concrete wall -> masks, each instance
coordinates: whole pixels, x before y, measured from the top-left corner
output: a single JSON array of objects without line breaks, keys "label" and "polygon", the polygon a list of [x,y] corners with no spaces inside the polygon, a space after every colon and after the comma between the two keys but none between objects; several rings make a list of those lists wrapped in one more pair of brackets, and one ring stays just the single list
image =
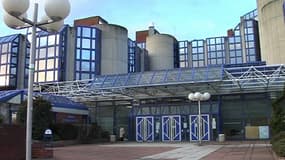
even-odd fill
[{"label": "concrete wall", "polygon": [[267,62],[267,64],[284,64],[285,62],[285,26],[283,10],[282,6],[283,4],[283,0],[257,0],[258,11],[259,29],[260,36],[261,50],[261,56],[262,60]]},{"label": "concrete wall", "polygon": [[165,34],[155,34],[157,35],[148,36],[146,40],[146,48],[148,52],[149,60],[149,64],[150,70],[154,70],[173,69],[174,67],[174,46],[176,39],[172,36]]},{"label": "concrete wall", "polygon": [[18,59],[17,74],[17,85],[16,83],[17,89],[23,89],[26,87],[24,86],[25,80],[25,64],[26,58],[25,60],[26,56],[26,47],[27,39],[22,35],[18,37],[20,38],[19,41],[19,46],[18,57],[19,55]]},{"label": "concrete wall", "polygon": [[71,81],[75,79],[74,75],[75,63],[75,45],[76,29],[74,28],[69,27],[67,30],[67,38],[68,42],[66,42],[67,47],[65,65],[65,75],[62,76],[65,76],[65,81]]},{"label": "concrete wall", "polygon": [[100,24],[94,26],[96,27],[102,31],[101,40],[102,38],[101,51],[101,75],[110,74],[115,74],[128,73],[128,33],[127,29],[121,26],[108,24]]}]

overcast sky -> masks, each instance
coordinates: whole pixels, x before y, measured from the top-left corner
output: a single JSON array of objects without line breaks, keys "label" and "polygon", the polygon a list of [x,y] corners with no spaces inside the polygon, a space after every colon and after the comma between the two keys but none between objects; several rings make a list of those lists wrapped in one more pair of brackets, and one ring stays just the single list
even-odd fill
[{"label": "overcast sky", "polygon": [[[135,31],[147,29],[150,24],[154,24],[155,28],[161,33],[165,33],[173,35],[179,40],[184,40],[203,39],[209,37],[221,36],[226,35],[227,29],[234,28],[239,22],[241,16],[250,11],[256,8],[256,0],[70,0],[71,4],[71,12],[65,21],[66,24],[73,25],[73,20],[76,19],[98,15],[102,17],[110,23],[117,24],[126,27],[128,30],[130,38],[135,39]],[[3,36],[20,32],[7,28],[2,19],[0,22],[0,36]],[[40,4],[41,13],[40,17],[44,14],[42,0],[37,0]],[[3,10],[1,5],[1,18]],[[30,6],[29,12],[33,9]]]}]

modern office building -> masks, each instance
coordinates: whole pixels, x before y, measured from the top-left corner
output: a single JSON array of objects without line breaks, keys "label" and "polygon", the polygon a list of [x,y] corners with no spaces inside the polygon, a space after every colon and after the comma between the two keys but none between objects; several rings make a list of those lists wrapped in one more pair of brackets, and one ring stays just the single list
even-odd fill
[{"label": "modern office building", "polygon": [[204,67],[210,65],[236,64],[247,63],[261,61],[260,50],[259,38],[257,16],[257,10],[254,10],[242,16],[241,17],[240,22],[234,28],[228,30],[227,36],[217,37],[212,37],[204,39],[195,40],[189,41],[187,40],[183,41],[179,41],[180,67]]},{"label": "modern office building", "polygon": [[[263,52],[260,48],[259,37],[263,38],[259,31],[260,24],[256,9],[242,16],[237,25],[232,29],[228,30],[225,36],[207,38],[196,40],[178,40],[172,35],[159,33],[152,25],[148,30],[136,32],[136,41],[129,39],[127,28],[110,23],[98,16],[74,20],[74,26],[65,25],[60,32],[54,34],[43,32],[37,33],[37,49],[35,71],[35,89],[38,93],[64,97],[88,105],[90,123],[96,123],[111,134],[118,135],[120,128],[125,128],[129,140],[141,142],[164,141],[189,141],[194,142],[198,140],[198,103],[191,101],[187,98],[190,92],[209,92],[211,96],[210,100],[201,102],[202,123],[202,141],[215,140],[222,133],[226,134],[227,139],[266,139],[270,138],[269,123],[271,116],[271,103],[283,90],[285,79],[285,66],[277,64],[268,66],[262,59]],[[3,92],[3,98],[1,102],[9,103],[9,97],[13,98],[16,94],[11,94],[7,99],[6,89],[25,89],[27,62],[29,55],[29,35],[13,35],[6,37],[0,38],[1,52],[1,72]],[[74,114],[83,113],[81,108],[74,107],[68,113]],[[277,25],[284,29],[284,25]]]}]

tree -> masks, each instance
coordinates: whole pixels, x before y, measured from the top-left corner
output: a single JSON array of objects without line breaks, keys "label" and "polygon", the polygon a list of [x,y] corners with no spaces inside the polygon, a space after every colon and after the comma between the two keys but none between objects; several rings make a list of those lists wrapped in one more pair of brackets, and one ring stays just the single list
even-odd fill
[{"label": "tree", "polygon": [[[33,102],[33,116],[32,135],[33,139],[40,140],[43,138],[43,134],[45,130],[46,129],[51,127],[53,120],[53,114],[51,111],[52,106],[51,105],[49,102],[41,98],[36,98]],[[17,121],[22,124],[26,124],[27,102],[25,101],[20,107],[17,114]]]},{"label": "tree", "polygon": [[275,101],[272,106],[272,117],[270,123],[271,128],[273,136],[277,134],[282,131],[285,131],[285,113],[284,109],[285,101],[285,91],[284,91],[282,96]]}]

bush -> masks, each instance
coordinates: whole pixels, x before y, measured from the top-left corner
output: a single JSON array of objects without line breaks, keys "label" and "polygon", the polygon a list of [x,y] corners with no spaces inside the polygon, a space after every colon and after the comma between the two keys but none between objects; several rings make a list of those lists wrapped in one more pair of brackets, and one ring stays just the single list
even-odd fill
[{"label": "bush", "polygon": [[103,131],[101,134],[101,137],[104,139],[109,139],[110,135],[111,134],[107,131]]},{"label": "bush", "polygon": [[281,157],[285,157],[285,138],[281,138],[283,139],[279,139],[279,141],[275,141],[272,145],[272,147],[276,154]]},{"label": "bush", "polygon": [[62,124],[58,123],[60,124],[55,124],[52,126],[52,130],[54,135],[57,135],[59,140],[72,140],[77,139],[78,135],[78,127],[75,126],[71,124]]},{"label": "bush", "polygon": [[[44,131],[51,126],[53,119],[53,114],[51,111],[52,106],[51,106],[50,102],[38,97],[37,99],[33,101],[33,108],[32,119],[33,117],[32,124],[32,138],[36,140],[42,140],[43,138]],[[26,123],[27,106],[27,102],[24,102],[19,109],[17,113],[17,121],[21,124],[25,125]]]},{"label": "bush", "polygon": [[285,139],[285,131],[282,131],[272,137],[270,143],[271,141],[271,145],[272,144],[279,141],[281,139]]},{"label": "bush", "polygon": [[274,136],[280,132],[283,131],[285,131],[285,126],[284,122],[285,118],[285,112],[284,108],[285,102],[285,89],[284,87],[283,95],[281,97],[274,101],[274,103],[272,105],[272,117],[270,122],[271,132],[272,130],[272,135]]},{"label": "bush", "polygon": [[0,113],[0,126],[2,124],[4,120],[2,119],[4,119],[2,115]]}]

